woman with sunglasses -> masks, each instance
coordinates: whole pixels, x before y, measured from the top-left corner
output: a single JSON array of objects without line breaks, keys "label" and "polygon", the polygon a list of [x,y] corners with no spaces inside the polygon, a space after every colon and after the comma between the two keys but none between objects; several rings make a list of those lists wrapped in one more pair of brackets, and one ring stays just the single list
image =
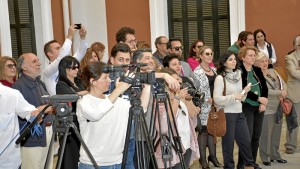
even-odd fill
[{"label": "woman with sunglasses", "polygon": [[[268,90],[265,78],[260,68],[255,66],[254,67],[255,59],[257,53],[257,49],[252,46],[245,46],[240,49],[238,56],[242,63],[240,67],[242,73],[242,84],[243,88],[251,83],[251,88],[247,95],[242,107],[244,115],[246,116],[247,123],[251,139],[252,155],[254,162],[256,162],[258,148],[259,146],[259,139],[261,134],[262,126],[264,115],[264,111],[266,110],[268,102]],[[239,159],[238,163],[237,168],[241,168],[244,166],[243,162],[243,158],[241,157],[241,153],[239,153]]]},{"label": "woman with sunglasses", "polygon": [[[59,73],[58,76],[58,81],[56,85],[56,94],[60,95],[63,94],[76,94],[83,95],[87,93],[87,92],[81,83],[81,79],[78,78],[79,63],[77,59],[71,56],[65,56],[60,62],[58,66]],[[63,169],[73,168],[76,169],[78,168],[79,156],[80,144],[81,144],[75,133],[71,128],[70,131],[71,134],[67,136],[67,138],[63,156],[61,167]],[[79,125],[78,123],[77,116],[73,114],[73,121],[78,130],[79,129]],[[72,113],[76,112],[76,102],[72,102]],[[63,136],[59,137],[60,146],[62,146]],[[59,152],[63,151],[60,148]]]},{"label": "woman with sunglasses", "polygon": [[272,68],[268,69],[269,59],[264,52],[259,52],[256,58],[255,65],[260,67],[266,80],[268,89],[269,90],[268,95],[268,106],[265,111],[263,120],[262,129],[260,140],[259,152],[261,160],[262,160],[263,164],[267,166],[271,166],[271,162],[276,161],[280,163],[287,163],[287,161],[283,159],[278,151],[280,143],[281,132],[282,126],[282,121],[276,125],[275,120],[275,115],[278,110],[278,108],[281,99],[287,97],[287,88],[286,84],[279,74]]},{"label": "woman with sunglasses", "polygon": [[[199,62],[197,58],[196,57],[197,54],[201,48],[202,47],[205,45],[203,40],[195,40],[192,44],[190,49],[189,54],[190,55],[188,59],[187,60],[188,63],[193,71],[195,70],[195,69],[199,64]],[[213,62],[212,61],[209,65],[212,67],[215,67]]]},{"label": "woman with sunglasses", "polygon": [[11,57],[6,56],[2,56],[1,58],[0,56],[0,84],[1,82],[4,86],[11,87],[16,80],[17,76],[16,61]]},{"label": "woman with sunglasses", "polygon": [[[247,124],[246,119],[242,111],[242,105],[241,101],[245,100],[245,96],[250,89],[250,86],[242,87],[242,83],[241,72],[238,68],[236,56],[235,57],[234,53],[229,51],[222,54],[220,58],[219,67],[217,71],[219,75],[216,78],[214,84],[214,92],[213,97],[218,109],[223,108],[225,113],[226,119],[226,134],[222,138],[222,151],[224,162],[224,169],[231,169],[235,168],[234,157],[233,159],[234,142],[235,140],[242,153],[245,165],[245,168],[253,168],[254,162],[252,157],[251,148],[251,142]],[[225,90],[226,95],[224,97],[223,92]],[[242,93],[242,89],[246,92]]]},{"label": "woman with sunglasses", "polygon": [[199,115],[201,121],[202,129],[198,136],[198,141],[200,153],[200,162],[202,166],[202,168],[209,168],[209,166],[206,159],[206,147],[208,147],[209,151],[208,161],[212,162],[213,163],[215,167],[221,167],[221,165],[218,160],[216,156],[216,145],[214,142],[214,137],[207,132],[207,121],[211,107],[213,104],[213,100],[214,82],[217,74],[215,68],[214,68],[208,65],[213,61],[213,53],[211,47],[207,46],[203,46],[199,51],[197,54],[199,61],[199,65],[194,71],[195,76],[198,81],[200,81],[200,86],[199,90],[204,93],[205,93],[205,101],[201,106],[201,112]]}]

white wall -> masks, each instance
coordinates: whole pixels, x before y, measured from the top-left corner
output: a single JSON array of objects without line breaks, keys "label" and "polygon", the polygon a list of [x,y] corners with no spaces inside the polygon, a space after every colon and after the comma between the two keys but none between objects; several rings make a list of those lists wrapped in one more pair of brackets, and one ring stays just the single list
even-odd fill
[{"label": "white wall", "polygon": [[6,56],[12,56],[11,42],[10,33],[9,17],[8,8],[8,4],[6,0],[0,0],[0,41],[1,55]]},{"label": "white wall", "polygon": [[[108,41],[107,32],[106,9],[105,0],[91,0],[87,1],[77,0],[71,0],[71,20],[75,23],[80,23],[86,27],[87,31],[87,38],[88,46],[89,46],[94,42],[98,42],[96,41],[103,43],[106,47],[105,53],[104,56],[103,61],[106,62],[108,61],[108,49],[107,51]],[[73,46],[75,47],[72,49],[77,49],[79,37],[77,33],[77,36],[75,36]]]}]

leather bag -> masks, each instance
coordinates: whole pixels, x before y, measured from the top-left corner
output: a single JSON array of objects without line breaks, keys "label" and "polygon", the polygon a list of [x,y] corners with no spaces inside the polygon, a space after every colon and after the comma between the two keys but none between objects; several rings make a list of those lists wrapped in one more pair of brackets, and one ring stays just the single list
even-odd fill
[{"label": "leather bag", "polygon": [[[221,137],[225,135],[226,133],[226,119],[224,111],[224,109],[222,108],[219,110],[217,112],[215,106],[212,106],[211,109],[207,123],[207,127],[208,133],[215,137]],[[226,94],[226,87],[225,78],[223,77],[224,86],[223,95],[224,97]]]}]

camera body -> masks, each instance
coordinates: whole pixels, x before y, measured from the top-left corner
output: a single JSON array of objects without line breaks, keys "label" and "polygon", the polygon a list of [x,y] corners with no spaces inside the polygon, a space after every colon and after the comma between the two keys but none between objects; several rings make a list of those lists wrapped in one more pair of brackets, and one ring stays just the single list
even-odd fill
[{"label": "camera body", "polygon": [[182,83],[180,87],[180,89],[187,88],[188,90],[188,94],[189,94],[193,97],[192,100],[194,104],[196,107],[200,107],[201,105],[205,100],[205,93],[202,92],[196,89],[194,86],[187,82],[183,83]]},{"label": "camera body", "polygon": [[82,26],[81,24],[73,24],[75,25],[74,29],[80,30]]}]

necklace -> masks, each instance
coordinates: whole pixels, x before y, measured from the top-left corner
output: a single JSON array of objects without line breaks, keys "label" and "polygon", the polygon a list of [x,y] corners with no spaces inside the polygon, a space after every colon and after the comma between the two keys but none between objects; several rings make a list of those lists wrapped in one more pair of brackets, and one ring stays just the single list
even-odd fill
[{"label": "necklace", "polygon": [[209,70],[204,69],[204,67],[200,64],[201,67],[204,71],[209,72],[211,71],[211,68],[209,66]]}]

